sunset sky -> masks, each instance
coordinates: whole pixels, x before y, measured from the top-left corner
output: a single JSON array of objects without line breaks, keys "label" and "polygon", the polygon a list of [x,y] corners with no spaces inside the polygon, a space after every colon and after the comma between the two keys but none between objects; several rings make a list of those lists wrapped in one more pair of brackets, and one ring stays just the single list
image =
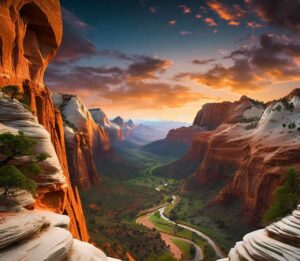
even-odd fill
[{"label": "sunset sky", "polygon": [[253,98],[266,101],[286,95],[291,90],[300,86],[300,0],[248,0],[232,1],[210,0],[205,1],[195,0],[175,1],[159,0],[62,0],[64,28],[63,43],[55,59],[48,68],[45,79],[46,84],[54,91],[77,94],[89,108],[101,107],[110,118],[120,115],[125,118],[142,119],[165,119],[191,122],[203,103],[227,100],[233,101],[245,94]]}]

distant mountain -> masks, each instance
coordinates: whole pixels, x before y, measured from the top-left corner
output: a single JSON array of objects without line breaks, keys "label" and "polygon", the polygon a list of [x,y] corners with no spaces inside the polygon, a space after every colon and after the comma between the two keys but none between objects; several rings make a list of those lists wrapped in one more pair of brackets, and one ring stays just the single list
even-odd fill
[{"label": "distant mountain", "polygon": [[124,140],[124,137],[122,129],[116,122],[110,121],[104,111],[99,108],[94,108],[96,109],[91,109],[89,110],[93,118],[96,123],[104,128],[108,131],[111,143],[112,142],[122,140]]},{"label": "distant mountain", "polygon": [[165,138],[169,131],[173,129],[176,129],[182,127],[182,126],[187,127],[191,125],[191,123],[185,122],[176,121],[158,120],[135,120],[136,125],[137,124],[142,124],[151,127],[151,128],[159,131],[164,132],[164,137],[161,138]]},{"label": "distant mountain", "polygon": [[190,148],[193,135],[199,131],[203,130],[197,126],[193,126],[195,127],[182,127],[175,129],[170,130],[166,137],[160,140],[157,140],[144,146],[142,149],[148,152],[159,155],[164,156],[182,157],[188,150]]}]

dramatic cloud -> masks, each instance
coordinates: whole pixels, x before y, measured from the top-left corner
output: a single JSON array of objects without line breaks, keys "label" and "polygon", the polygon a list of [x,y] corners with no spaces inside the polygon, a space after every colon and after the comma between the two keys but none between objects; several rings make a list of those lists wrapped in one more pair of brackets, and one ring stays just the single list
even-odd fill
[{"label": "dramatic cloud", "polygon": [[287,28],[294,31],[300,32],[300,17],[299,13],[300,7],[300,0],[244,0],[248,3],[254,7],[260,17],[266,21],[274,25]]},{"label": "dramatic cloud", "polygon": [[165,70],[173,63],[170,61],[147,56],[146,56],[142,58],[141,58],[129,66],[127,72],[130,79],[136,79],[134,80],[141,79],[139,80],[148,79],[155,79],[157,78],[157,74],[161,74],[165,72]]},{"label": "dramatic cloud", "polygon": [[[94,103],[100,98],[105,99],[111,102],[110,107],[116,106],[120,108],[132,109],[175,108],[200,99],[207,99],[209,98],[185,86],[168,84],[160,82],[147,82],[144,80],[131,79],[130,74],[133,69],[122,69],[118,67],[84,67],[76,66],[67,73],[51,68],[47,76],[49,78],[47,81],[51,88],[57,91],[76,94],[83,97],[88,96]],[[141,75],[147,75],[148,70],[138,72]]]},{"label": "dramatic cloud", "polygon": [[285,36],[271,35],[261,35],[255,45],[244,45],[239,49],[234,51],[225,58],[232,60],[233,64],[232,66],[226,67],[222,65],[216,65],[211,69],[204,73],[183,73],[176,75],[176,79],[181,79],[185,78],[193,80],[200,84],[216,89],[229,88],[233,91],[251,91],[260,89],[267,85],[275,83],[296,81],[300,80],[300,42],[296,39],[289,38]]},{"label": "dramatic cloud", "polygon": [[147,109],[152,109],[175,108],[180,107],[190,102],[202,99],[208,99],[208,97],[198,92],[193,91],[189,88],[185,86],[179,85],[175,85],[175,86],[163,83],[148,83],[141,81],[131,81],[127,83],[126,87],[123,87],[106,92],[103,95],[101,92],[100,96],[104,97],[112,101],[116,101],[118,106],[123,106],[129,109],[136,109],[140,108]]},{"label": "dramatic cloud", "polygon": [[112,86],[120,84],[123,82],[126,76],[122,69],[117,67],[110,67],[110,68],[102,66],[100,67],[85,67],[77,66],[72,68],[67,71],[61,68],[50,67],[47,72],[45,79],[48,85],[54,90],[64,91],[73,93],[74,92],[78,92],[78,90],[100,91],[108,90]]},{"label": "dramatic cloud", "polygon": [[233,26],[239,25],[239,20],[240,20],[245,17],[246,13],[239,5],[235,4],[228,6],[230,5],[225,5],[222,1],[216,0],[209,0],[207,3],[210,8],[218,14],[221,19],[228,21],[229,26],[230,25],[235,25]]},{"label": "dramatic cloud", "polygon": [[192,63],[198,65],[205,65],[212,62],[216,61],[216,59],[199,59],[201,60],[197,59],[195,60],[193,60]]}]

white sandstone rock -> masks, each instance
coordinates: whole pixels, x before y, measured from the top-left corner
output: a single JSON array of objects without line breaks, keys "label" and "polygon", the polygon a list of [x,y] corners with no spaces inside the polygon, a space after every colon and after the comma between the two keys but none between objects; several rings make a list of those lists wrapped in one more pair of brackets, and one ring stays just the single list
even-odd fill
[{"label": "white sandstone rock", "polygon": [[235,261],[250,260],[248,261],[255,260],[294,261],[300,260],[300,250],[299,246],[300,240],[300,210],[295,210],[292,215],[288,216],[277,222],[275,222],[263,229],[257,230],[247,234],[244,236],[243,241],[236,243],[235,247],[230,250],[227,259],[219,259],[222,260],[231,260]]},{"label": "white sandstone rock", "polygon": [[[64,175],[58,159],[56,153],[52,144],[50,135],[44,127],[38,123],[36,118],[32,114],[32,113],[25,108],[21,103],[16,100],[12,102],[9,100],[0,96],[0,133],[6,132],[10,132],[16,134],[21,130],[24,134],[24,135],[35,139],[37,143],[35,147],[35,152],[37,155],[42,152],[47,153],[51,156],[44,161],[40,163],[44,171],[39,177],[37,183],[39,188],[47,187],[51,187],[52,190],[60,189],[67,186],[66,179]],[[26,157],[17,159],[19,163],[22,163],[22,160],[26,160]]]}]

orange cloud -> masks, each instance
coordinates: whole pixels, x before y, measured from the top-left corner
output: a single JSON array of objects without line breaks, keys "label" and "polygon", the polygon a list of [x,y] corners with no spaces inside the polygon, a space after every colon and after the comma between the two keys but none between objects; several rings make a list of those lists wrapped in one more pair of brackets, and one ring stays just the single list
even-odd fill
[{"label": "orange cloud", "polygon": [[228,6],[217,0],[209,0],[207,3],[210,8],[218,14],[221,19],[228,21],[228,24],[231,25],[235,26],[239,25],[239,20],[245,17],[246,12],[238,5],[236,4],[229,6]]},{"label": "orange cloud", "polygon": [[117,107],[124,107],[128,109],[134,110],[143,109],[151,109],[176,108],[181,107],[191,102],[203,99],[209,99],[209,97],[198,92],[194,91],[187,87],[182,85],[175,85],[175,86],[163,83],[147,83],[143,81],[130,81],[126,83],[126,87],[113,90],[104,93],[100,93],[99,96],[100,96],[115,102]]}]

